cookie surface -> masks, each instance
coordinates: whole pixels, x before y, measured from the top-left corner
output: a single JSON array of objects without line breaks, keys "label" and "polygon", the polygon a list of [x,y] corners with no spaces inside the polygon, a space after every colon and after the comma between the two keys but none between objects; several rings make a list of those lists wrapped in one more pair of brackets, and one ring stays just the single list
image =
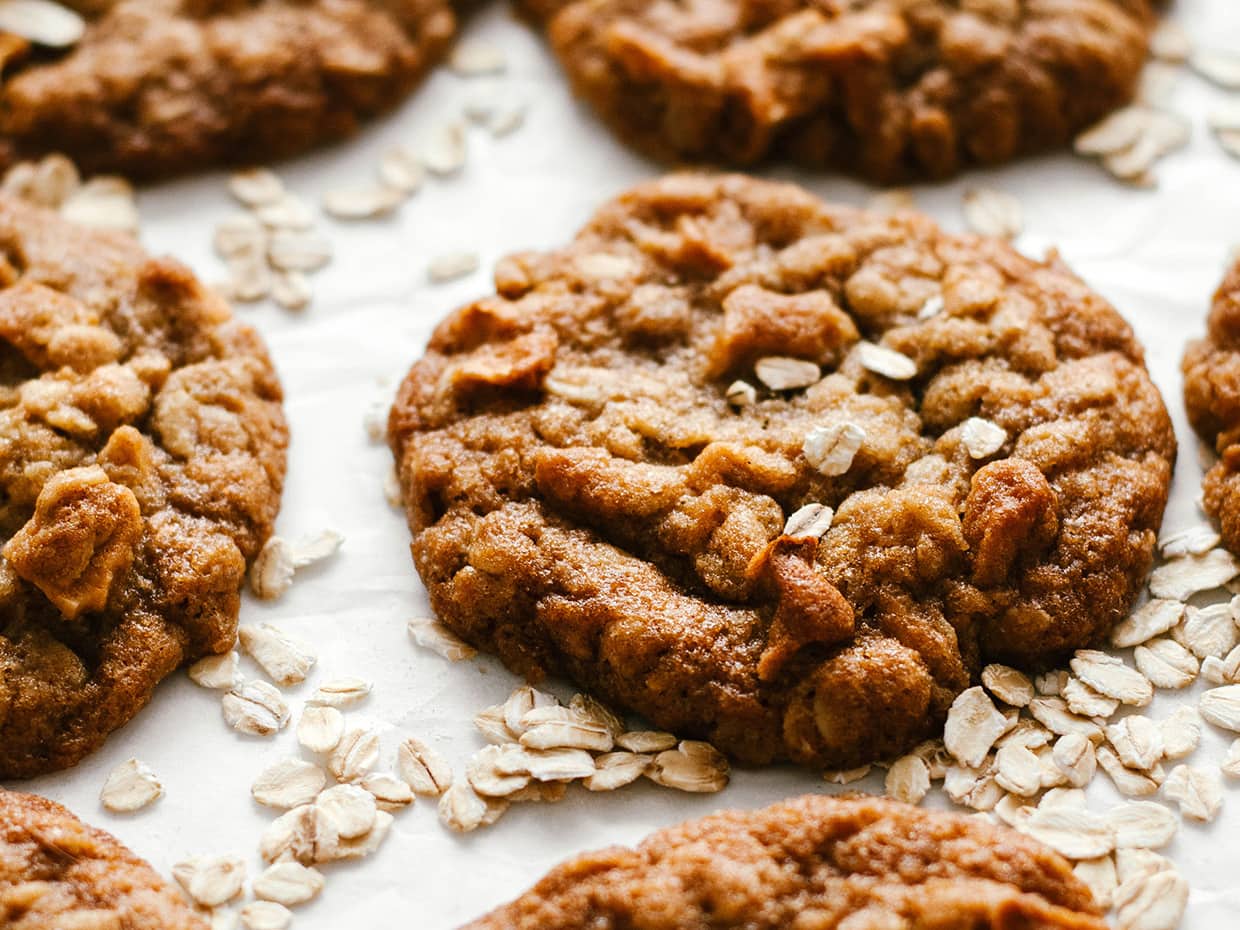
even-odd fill
[{"label": "cookie surface", "polygon": [[760,4],[729,0],[700,0],[691,4],[621,0],[523,0],[526,11],[546,25],[549,39],[575,88],[626,141],[663,160],[749,165],[771,156],[852,172],[883,182],[949,176],[967,166],[1003,163],[1025,153],[1065,146],[1075,134],[1131,98],[1146,52],[1150,13],[1146,0],[779,0]]},{"label": "cookie surface", "polygon": [[803,927],[823,930],[897,927],[912,930],[1106,930],[1089,893],[1064,859],[1017,832],[958,815],[923,810],[895,802],[863,797],[844,799],[810,795],[754,811],[728,811],[656,832],[634,849],[618,847],[584,855],[557,867],[521,897],[467,926],[466,930],[550,930],[574,928],[656,930],[705,926],[757,930]]},{"label": "cookie surface", "polygon": [[1214,297],[1207,323],[1207,337],[1189,344],[1182,363],[1185,403],[1190,422],[1199,434],[1212,445],[1219,458],[1203,478],[1203,505],[1206,513],[1219,522],[1224,544],[1234,552],[1240,553],[1240,260],[1228,270]]},{"label": "cookie surface", "polygon": [[89,21],[85,35],[71,49],[15,49],[7,62],[0,98],[0,154],[6,162],[59,150],[69,155],[86,171],[115,171],[145,179],[221,164],[251,163],[288,156],[353,133],[361,120],[395,106],[445,50],[456,27],[452,8],[443,0],[169,0],[69,0]]},{"label": "cookie surface", "polygon": [[245,569],[272,530],[283,481],[287,440],[280,385],[260,338],[177,262],[150,258],[129,237],[73,227],[48,212],[0,197],[0,536],[0,778],[22,777],[72,765],[143,707],[158,682],[185,661],[232,647]]},{"label": "cookie surface", "polygon": [[65,808],[39,796],[0,789],[0,925],[9,930],[48,930],[52,928],[123,928],[127,930],[207,930],[207,925],[151,867],[107,833],[84,824]]},{"label": "cookie surface", "polygon": [[[735,176],[674,175],[638,188],[604,206],[571,244],[556,253],[515,255],[496,268],[498,295],[459,309],[440,325],[398,394],[388,425],[413,537],[412,554],[438,617],[457,633],[532,679],[560,673],[667,729],[704,738],[743,761],[792,760],[844,768],[899,752],[938,728],[950,703],[991,660],[1029,667],[1101,638],[1127,611],[1147,571],[1167,494],[1175,446],[1168,416],[1125,320],[1058,262],[1031,262],[1000,242],[947,235],[918,214],[889,217],[827,206],[799,188]],[[810,504],[835,509],[830,529],[784,531],[786,521]],[[808,367],[807,387],[774,390],[756,379]],[[997,430],[999,445],[978,450],[976,434]],[[877,358],[897,379],[866,369]]]}]

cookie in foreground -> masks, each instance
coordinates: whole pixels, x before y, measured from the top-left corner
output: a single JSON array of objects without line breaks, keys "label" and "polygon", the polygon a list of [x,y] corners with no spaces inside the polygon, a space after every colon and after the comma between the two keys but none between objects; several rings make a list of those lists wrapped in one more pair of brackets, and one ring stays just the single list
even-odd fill
[{"label": "cookie in foreground", "polygon": [[1129,610],[1149,569],[1176,453],[1172,426],[1128,323],[1057,260],[1030,261],[999,241],[949,235],[921,215],[884,216],[825,204],[798,187],[743,177],[685,174],[645,184],[604,205],[570,245],[555,252],[512,256],[496,268],[497,294],[461,308],[442,322],[398,393],[388,426],[413,537],[412,555],[437,615],[453,631],[531,679],[560,674],[669,731],[706,740],[745,763],[781,760],[843,768],[893,756],[938,731],[953,699],[993,660],[1028,669],[1101,639]]},{"label": "cookie in foreground", "polygon": [[943,178],[971,166],[999,164],[1028,153],[1065,147],[1076,134],[1131,99],[1145,56],[1152,15],[1146,0],[1062,0],[1050,4],[1011,0],[926,0],[914,3],[891,0],[788,0],[758,5],[729,0],[705,0],[688,5],[607,0],[523,0],[525,11],[541,22],[574,87],[622,137],[644,151],[666,160],[750,165],[770,157],[787,158],[808,166],[841,169],[887,183],[912,178]]},{"label": "cookie in foreground", "polygon": [[145,705],[159,681],[184,662],[233,647],[243,573],[273,529],[284,477],[287,434],[278,379],[259,336],[177,262],[148,256],[129,236],[72,226],[50,212],[0,197],[0,554],[0,778],[26,777],[75,764]]},{"label": "cookie in foreground", "polygon": [[289,156],[354,133],[363,120],[394,107],[445,52],[456,27],[452,7],[441,0],[318,0],[205,3],[195,0],[113,0],[105,3],[78,1],[71,4],[88,22],[83,36],[66,48],[49,48],[13,40],[3,48],[5,79],[0,94],[0,160],[10,162],[55,151],[69,154],[85,171],[116,171],[137,179],[164,176],[222,164],[252,163]]},{"label": "cookie in foreground", "polygon": [[978,930],[1105,930],[1106,925],[1090,894],[1062,857],[1015,831],[956,814],[924,810],[896,802],[860,796],[841,798],[809,795],[758,810],[724,812],[656,832],[633,849],[618,847],[585,854],[558,866],[518,899],[467,925],[463,930],[556,930],[623,927],[644,930],[705,926],[757,930],[803,927],[815,930],[926,930],[944,928]]},{"label": "cookie in foreground", "polygon": [[1189,345],[1182,362],[1185,404],[1190,422],[1201,437],[1210,443],[1219,458],[1204,476],[1202,502],[1206,513],[1219,522],[1224,544],[1234,553],[1240,553],[1240,259],[1229,268],[1214,296],[1208,319],[1206,337]]}]

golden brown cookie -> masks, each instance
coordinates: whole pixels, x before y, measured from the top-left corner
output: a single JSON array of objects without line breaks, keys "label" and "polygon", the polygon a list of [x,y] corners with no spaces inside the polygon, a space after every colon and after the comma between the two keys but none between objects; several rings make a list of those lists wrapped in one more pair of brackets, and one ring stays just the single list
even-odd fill
[{"label": "golden brown cookie", "polygon": [[618,847],[586,854],[557,867],[519,898],[468,925],[462,930],[678,930],[690,927],[747,930],[1032,930],[1107,930],[1090,893],[1061,856],[1015,831],[956,814],[922,810],[902,803],[865,797],[838,798],[810,795],[754,811],[727,811],[656,832],[634,849]]},{"label": "golden brown cookie", "polygon": [[626,140],[659,159],[747,165],[772,157],[788,158],[809,166],[841,169],[883,182],[949,176],[969,166],[1003,163],[1021,155],[1065,145],[1079,131],[1130,100],[1145,56],[1151,14],[1146,0],[743,0],[654,0],[522,0],[526,12],[546,25],[548,36],[575,89]]},{"label": "golden brown cookie", "polygon": [[183,662],[232,647],[245,568],[269,535],[279,506],[287,442],[280,384],[260,338],[181,264],[149,257],[130,237],[72,226],[51,213],[0,197],[0,538],[0,778],[23,777],[73,765],[144,706],[158,682]]},{"label": "golden brown cookie", "polygon": [[641,186],[603,206],[573,242],[558,251],[509,257],[495,271],[498,294],[463,307],[441,323],[399,391],[388,425],[413,537],[412,554],[437,615],[454,631],[525,676],[563,675],[668,730],[709,740],[743,762],[793,761],[844,768],[900,752],[938,729],[951,702],[991,660],[1031,668],[1100,639],[1126,614],[1149,568],[1176,452],[1172,426],[1128,324],[1055,258],[1030,261],[999,241],[948,235],[920,214],[890,217],[826,205],[797,187],[736,176],[675,175]]},{"label": "golden brown cookie", "polygon": [[68,0],[89,22],[84,36],[70,48],[54,49],[13,41],[0,45],[5,78],[0,94],[0,163],[60,150],[88,171],[117,171],[133,177],[150,178],[221,164],[252,163],[291,155],[355,132],[362,120],[394,107],[444,52],[456,28],[450,4],[438,0]]},{"label": "golden brown cookie", "polygon": [[1213,298],[1206,337],[1189,344],[1182,363],[1185,402],[1190,422],[1200,436],[1212,445],[1220,459],[1206,473],[1203,483],[1203,504],[1207,514],[1219,521],[1224,544],[1235,553],[1240,553],[1240,263],[1239,259],[1228,271]]},{"label": "golden brown cookie", "polygon": [[149,864],[132,853],[107,833],[84,824],[65,808],[39,796],[0,789],[0,925],[7,930],[111,930],[207,930],[207,925]]}]

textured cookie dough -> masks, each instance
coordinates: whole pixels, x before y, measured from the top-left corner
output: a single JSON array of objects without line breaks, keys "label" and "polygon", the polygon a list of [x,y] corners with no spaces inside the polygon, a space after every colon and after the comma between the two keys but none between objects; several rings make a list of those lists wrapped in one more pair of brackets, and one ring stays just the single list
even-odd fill
[{"label": "textured cookie dough", "polygon": [[1196,431],[1214,448],[1220,458],[1205,475],[1203,483],[1203,502],[1206,513],[1218,520],[1225,545],[1235,553],[1240,553],[1240,263],[1239,259],[1228,271],[1213,298],[1206,338],[1189,344],[1182,363],[1185,403],[1190,421]]},{"label": "textured cookie dough", "polygon": [[103,831],[89,827],[60,805],[38,796],[0,789],[0,925],[7,930],[207,930],[207,925],[151,867]]},{"label": "textured cookie dough", "polygon": [[[606,203],[571,244],[556,252],[512,256],[496,268],[497,295],[463,307],[442,322],[398,393],[388,426],[413,537],[412,554],[437,615],[455,632],[525,676],[563,675],[666,729],[706,739],[746,763],[784,759],[843,768],[895,754],[937,731],[952,700],[993,660],[1030,668],[1102,638],[1129,609],[1150,566],[1176,452],[1172,427],[1128,323],[1057,260],[1031,261],[1000,242],[946,234],[921,215],[882,216],[824,204],[797,187],[734,176],[672,175]],[[785,355],[822,369],[806,389],[770,391],[754,377],[758,360]],[[810,503],[835,508],[834,521],[821,539],[782,533],[787,518]],[[896,381],[864,367],[877,343],[908,356],[912,378]],[[975,416],[1002,428],[1002,444],[978,459],[969,452]],[[864,435],[842,471],[822,436],[857,429]],[[727,398],[737,378],[756,386],[755,402],[737,408]]]},{"label": "textured cookie dough", "polygon": [[1012,830],[955,814],[929,811],[878,799],[807,796],[755,811],[729,811],[659,831],[633,849],[617,847],[580,856],[557,867],[522,896],[462,930],[676,930],[693,927],[760,930],[1107,930],[1090,894],[1059,855]]},{"label": "textured cookie dough", "polygon": [[147,256],[130,237],[71,226],[51,213],[0,197],[0,598],[0,778],[25,777],[74,764],[144,706],[158,682],[183,662],[232,647],[245,568],[269,535],[280,503],[287,439],[280,385],[260,338],[179,263]]},{"label": "textured cookie dough", "polygon": [[394,107],[444,53],[456,27],[451,5],[441,0],[69,0],[90,21],[84,38],[71,49],[59,51],[12,46],[8,51],[0,97],[0,164],[57,150],[66,153],[86,171],[115,171],[142,179],[222,164],[251,163],[288,156],[353,133],[362,120]]},{"label": "textured cookie dough", "polygon": [[522,0],[526,12],[546,25],[550,41],[576,89],[624,139],[660,159],[747,165],[775,155],[811,166],[842,169],[884,182],[949,176],[969,166],[1002,163],[1026,153],[1063,146],[1079,131],[1131,99],[1146,52],[1151,13],[1146,0],[774,0],[696,0],[692,4],[661,0]]}]

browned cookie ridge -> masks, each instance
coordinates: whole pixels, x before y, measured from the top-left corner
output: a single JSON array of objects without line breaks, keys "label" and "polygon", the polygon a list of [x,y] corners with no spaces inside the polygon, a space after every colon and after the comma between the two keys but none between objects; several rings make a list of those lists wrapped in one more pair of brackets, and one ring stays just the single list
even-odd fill
[{"label": "browned cookie ridge", "polygon": [[1001,163],[1027,153],[1063,146],[1078,132],[1131,99],[1145,55],[1151,14],[1146,0],[704,0],[684,4],[663,0],[522,0],[526,11],[546,25],[550,41],[577,91],[628,141],[661,159],[748,165],[774,155],[818,167],[838,168],[884,182],[949,176],[969,166]]},{"label": "browned cookie ridge", "polygon": [[1212,446],[1220,458],[1206,473],[1203,483],[1203,503],[1206,513],[1219,522],[1224,544],[1235,553],[1240,553],[1240,263],[1239,259],[1228,271],[1214,296],[1208,319],[1207,337],[1189,344],[1182,363],[1185,402],[1189,419],[1195,430]]},{"label": "browned cookie ridge", "polygon": [[0,789],[0,925],[7,930],[53,930],[121,928],[125,930],[207,930],[207,924],[151,867],[107,833],[84,824],[63,807],[39,796]]},{"label": "browned cookie ridge", "polygon": [[72,226],[49,212],[0,197],[0,595],[0,778],[24,777],[74,764],[144,706],[158,682],[185,661],[232,648],[245,569],[271,532],[283,484],[287,438],[280,384],[259,336],[177,262],[148,257],[130,237]]},{"label": "browned cookie ridge", "polygon": [[842,799],[810,795],[755,811],[729,811],[656,832],[634,849],[616,847],[580,856],[559,866],[519,898],[466,926],[463,930],[677,930],[694,927],[755,930],[881,930],[1107,930],[1091,895],[1062,857],[1017,832],[960,815],[923,810],[896,802],[860,797]]},{"label": "browned cookie ridge", "polygon": [[5,49],[4,81],[0,93],[0,162],[61,150],[89,171],[116,171],[144,179],[214,166],[285,157],[353,133],[362,120],[395,106],[444,52],[455,30],[454,13],[446,0],[68,0],[89,20],[86,34],[72,49],[57,51],[14,45]]},{"label": "browned cookie ridge", "polygon": [[[514,255],[496,269],[497,295],[466,306],[442,322],[399,392],[388,426],[413,535],[412,554],[437,615],[454,631],[530,678],[560,673],[667,729],[710,740],[740,760],[757,763],[780,759],[844,768],[899,752],[938,729],[952,700],[989,660],[1029,667],[1101,639],[1131,606],[1151,563],[1176,451],[1172,427],[1128,323],[1057,260],[1033,262],[999,241],[949,235],[918,214],[889,217],[824,204],[798,187],[735,176],[675,175],[641,186],[605,205],[571,244],[557,252]],[[755,365],[767,357],[792,357],[811,373],[802,389],[769,390],[755,378]],[[785,520],[811,503],[835,509],[829,531],[784,534]],[[877,345],[905,356],[901,381],[869,370]],[[978,449],[977,428],[1003,434],[994,449]]]}]

